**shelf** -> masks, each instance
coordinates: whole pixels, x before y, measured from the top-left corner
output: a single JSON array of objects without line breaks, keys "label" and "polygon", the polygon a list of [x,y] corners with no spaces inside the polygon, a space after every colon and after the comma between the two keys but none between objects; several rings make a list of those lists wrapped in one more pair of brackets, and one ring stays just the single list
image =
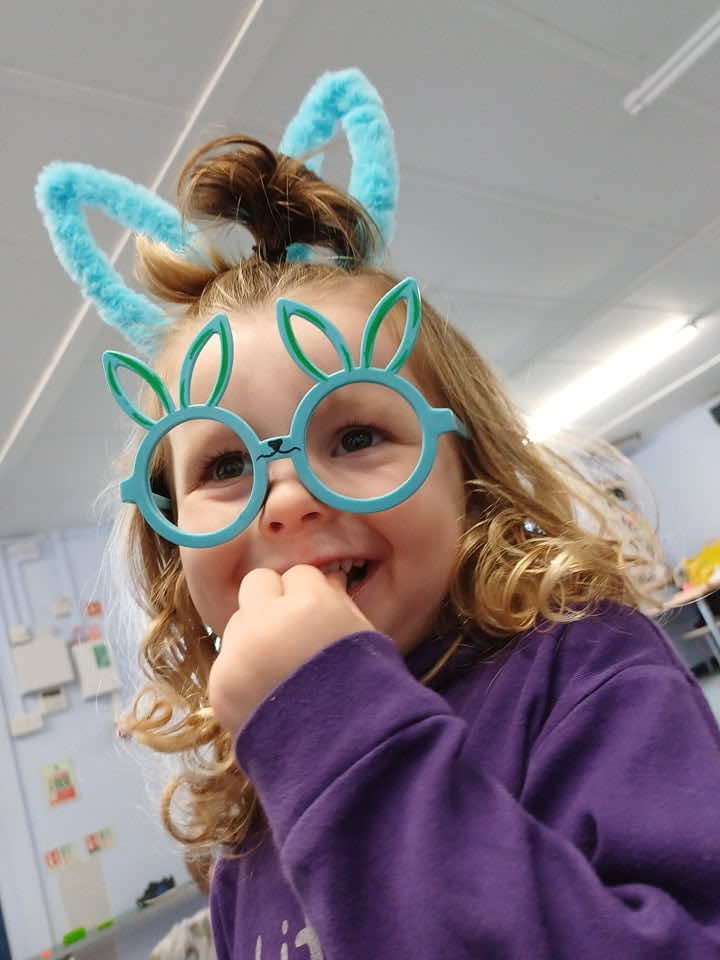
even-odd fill
[{"label": "shelf", "polygon": [[[686,640],[693,639],[707,635],[709,633],[709,629],[707,625],[703,624],[702,626],[693,629],[681,635],[681,639]],[[720,618],[716,618],[715,623],[720,629]]]},{"label": "shelf", "polygon": [[117,916],[111,926],[100,931],[93,929],[82,939],[72,944],[56,946],[48,953],[34,955],[33,960],[64,960],[64,958],[81,958],[85,954],[93,951],[104,941],[108,941],[140,924],[150,916],[155,917],[185,902],[196,900],[200,903],[205,901],[193,881],[176,887],[152,900],[143,908],[135,908]]}]

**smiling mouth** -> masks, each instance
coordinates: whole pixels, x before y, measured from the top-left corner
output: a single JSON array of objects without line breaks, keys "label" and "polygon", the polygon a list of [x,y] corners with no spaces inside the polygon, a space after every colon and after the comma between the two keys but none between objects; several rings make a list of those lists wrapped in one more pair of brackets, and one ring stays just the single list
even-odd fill
[{"label": "smiling mouth", "polygon": [[321,571],[328,577],[338,573],[343,574],[344,578],[345,590],[352,598],[361,590],[372,575],[377,567],[379,563],[366,560],[362,566],[352,566],[348,572],[344,573],[342,569],[326,570]]},{"label": "smiling mouth", "polygon": [[347,578],[346,591],[350,597],[354,597],[362,590],[374,573],[378,566],[377,562],[367,561],[363,568],[353,568]]}]

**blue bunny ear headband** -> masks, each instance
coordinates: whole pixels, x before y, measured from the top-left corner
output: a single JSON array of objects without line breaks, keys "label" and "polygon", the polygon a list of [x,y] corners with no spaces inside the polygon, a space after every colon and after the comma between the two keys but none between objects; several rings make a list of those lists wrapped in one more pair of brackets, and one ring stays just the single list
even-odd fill
[{"label": "blue bunny ear headband", "polygon": [[[58,259],[85,296],[93,300],[103,320],[120,331],[135,346],[148,355],[153,355],[171,319],[149,298],[129,288],[97,246],[87,224],[83,207],[96,207],[113,219],[154,241],[166,244],[172,251],[192,261],[205,261],[198,243],[197,227],[183,222],[177,209],[154,193],[127,178],[86,164],[54,162],[43,169],[36,183],[36,199]],[[386,246],[392,237],[398,189],[398,175],[393,133],[378,92],[357,68],[323,74],[311,88],[281,140],[280,152],[297,158],[327,145],[341,122],[348,140],[352,161],[349,193],[368,211],[378,226]],[[308,260],[309,250],[296,243],[287,250],[287,260]],[[304,164],[318,174],[324,158],[320,152]]]},{"label": "blue bunny ear headband", "polygon": [[[419,333],[422,310],[417,283],[411,277],[394,286],[372,309],[363,332],[359,362],[355,363],[342,333],[330,321],[306,305],[282,297],[275,305],[280,336],[293,361],[316,382],[297,405],[288,436],[260,440],[246,420],[218,405],[228,385],[233,368],[233,337],[227,317],[218,314],[205,324],[187,350],[180,373],[177,408],[164,382],[144,361],[115,351],[105,351],[103,361],[108,386],[123,411],[147,432],[138,449],[132,475],[120,485],[123,501],[136,503],[148,524],[165,539],[183,546],[210,547],[233,538],[253,521],[265,499],[268,487],[267,459],[290,457],[302,482],[313,495],[336,509],[362,513],[387,509],[408,499],[427,478],[435,460],[438,436],[449,431],[469,436],[465,425],[450,410],[431,407],[416,387],[397,373],[407,360]],[[68,273],[95,303],[104,321],[117,328],[140,350],[152,354],[171,319],[147,297],[130,289],[96,245],[83,214],[83,206],[96,206],[109,216],[194,261],[203,254],[195,247],[195,227],[183,223],[178,210],[150,191],[124,177],[80,163],[52,163],[39,174],[35,195],[56,253]],[[407,402],[417,418],[421,440],[413,469],[396,488],[380,496],[357,498],[330,488],[311,466],[307,452],[307,432],[315,410],[335,390],[356,383],[380,384]],[[309,91],[281,141],[280,152],[295,157],[325,146],[341,121],[351,149],[352,167],[349,193],[371,213],[387,245],[392,236],[397,190],[397,167],[392,130],[377,92],[358,69],[323,74]],[[252,489],[234,520],[220,529],[200,533],[181,530],[172,522],[173,504],[150,486],[151,457],[159,441],[173,428],[192,420],[215,421],[232,432],[252,463]],[[297,316],[317,327],[331,343],[343,368],[330,373],[321,370],[307,358],[296,338],[290,321]],[[405,329],[395,355],[383,369],[371,365],[377,335],[390,309],[403,300],[406,305]],[[191,383],[197,359],[214,337],[219,338],[220,358],[215,385],[205,403],[190,404]],[[165,413],[158,421],[144,415],[128,397],[118,379],[118,367],[135,372],[156,395]],[[308,259],[308,248],[294,243],[287,251],[287,260]],[[320,152],[305,164],[317,174],[323,162]]]}]

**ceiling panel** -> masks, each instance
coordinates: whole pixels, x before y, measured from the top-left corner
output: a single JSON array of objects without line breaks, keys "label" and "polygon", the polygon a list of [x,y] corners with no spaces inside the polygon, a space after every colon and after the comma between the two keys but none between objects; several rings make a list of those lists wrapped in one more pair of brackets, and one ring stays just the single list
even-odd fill
[{"label": "ceiling panel", "polygon": [[[632,4],[623,0],[606,0],[602,3],[588,3],[575,0],[513,0],[512,10],[524,12],[530,20],[553,28],[594,48],[624,60],[635,69],[652,72],[706,20],[717,10],[716,0],[685,0],[681,3],[665,3],[661,6],[654,0],[633,0]],[[506,4],[487,2],[483,0],[466,0],[468,6],[508,8]]]},{"label": "ceiling panel", "polygon": [[411,269],[445,287],[467,289],[490,294],[505,293],[533,297],[604,302],[611,291],[622,290],[639,274],[670,252],[678,242],[676,236],[655,231],[632,230],[609,222],[588,222],[578,218],[494,199],[482,192],[460,191],[444,183],[415,182],[412,177],[405,177],[399,206],[397,235],[393,250],[393,263]]},{"label": "ceiling panel", "polygon": [[649,277],[639,283],[630,296],[631,303],[661,310],[679,311],[692,316],[697,316],[720,307],[720,218],[713,228],[678,250],[669,262],[661,264]]},{"label": "ceiling panel", "polygon": [[[585,372],[645,335],[655,327],[648,316],[634,311],[617,311],[607,330],[598,325],[581,329],[571,338],[543,354],[511,381],[512,390],[518,401],[529,414],[553,394],[567,385]],[[708,358],[720,353],[720,317],[712,317],[702,324],[696,337],[679,351],[578,421],[586,429],[596,428],[615,419],[657,391],[667,386],[686,372],[706,362]],[[717,387],[712,392],[720,392],[720,368],[716,371]],[[624,313],[626,317],[626,328],[624,333],[619,329]],[[667,317],[661,317],[660,322],[666,321]]]},{"label": "ceiling panel", "polygon": [[203,5],[172,0],[128,0],[100,3],[95,0],[72,0],[62,3],[22,3],[10,0],[11,14],[6,7],[0,39],[0,63],[10,68],[92,88],[96,87],[151,104],[162,104],[185,109],[211,75],[230,41],[242,23],[251,4],[245,0],[217,0]]},{"label": "ceiling panel", "polygon": [[[586,63],[571,52],[549,48],[534,36],[495,19],[485,6],[508,7],[504,4],[470,6],[461,0],[448,0],[440,14],[436,4],[413,4],[413,17],[403,17],[402,6],[371,0],[328,21],[326,0],[305,0],[278,36],[273,55],[284,68],[271,74],[260,70],[233,114],[224,120],[239,130],[253,130],[255,119],[272,117],[277,137],[296,107],[299,95],[317,75],[317,63],[336,66],[327,50],[343,51],[336,65],[357,63],[381,90],[396,130],[401,164],[409,171],[420,171],[438,178],[482,184],[487,192],[501,191],[521,203],[544,202],[591,217],[614,217],[620,222],[688,233],[706,223],[708,209],[720,208],[720,185],[715,158],[720,116],[714,124],[675,103],[631,117],[621,108],[629,79],[594,63]],[[625,27],[625,15],[618,11],[614,27],[619,34]],[[307,23],[322,24],[322,29],[307,30]],[[398,48],[396,37],[401,29],[404,44]]]}]

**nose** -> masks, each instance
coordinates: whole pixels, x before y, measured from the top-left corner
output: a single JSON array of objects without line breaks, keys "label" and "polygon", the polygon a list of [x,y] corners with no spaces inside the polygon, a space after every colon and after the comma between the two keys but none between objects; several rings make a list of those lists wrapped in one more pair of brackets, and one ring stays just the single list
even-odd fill
[{"label": "nose", "polygon": [[260,529],[267,534],[276,535],[280,533],[293,534],[305,530],[308,524],[322,523],[330,517],[334,510],[314,497],[301,481],[290,458],[268,463],[268,492],[258,517]]}]

